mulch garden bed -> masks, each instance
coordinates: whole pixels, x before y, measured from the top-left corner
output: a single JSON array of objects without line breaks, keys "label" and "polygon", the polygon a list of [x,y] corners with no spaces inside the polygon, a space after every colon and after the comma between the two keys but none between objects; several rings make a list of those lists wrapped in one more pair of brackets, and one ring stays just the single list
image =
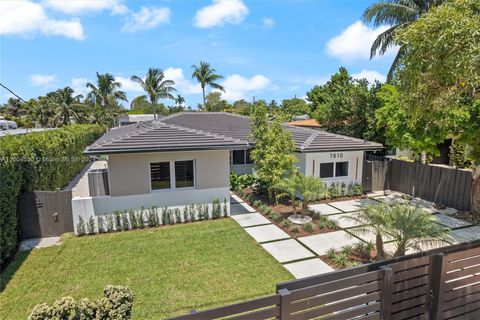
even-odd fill
[{"label": "mulch garden bed", "polygon": [[460,211],[452,215],[452,217],[469,222],[476,225],[480,225],[480,217],[475,216],[473,213],[464,211]]}]

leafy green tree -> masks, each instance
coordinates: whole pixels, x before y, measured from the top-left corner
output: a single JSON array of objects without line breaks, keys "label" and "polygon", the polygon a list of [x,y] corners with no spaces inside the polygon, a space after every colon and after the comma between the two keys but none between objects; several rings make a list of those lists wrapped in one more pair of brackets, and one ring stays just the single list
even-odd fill
[{"label": "leafy green tree", "polygon": [[200,61],[199,66],[193,65],[192,67],[194,70],[192,74],[192,78],[194,78],[200,83],[202,90],[203,104],[205,108],[206,101],[206,94],[205,90],[207,86],[225,92],[224,87],[215,82],[218,80],[223,79],[223,76],[216,74],[216,69],[211,68],[210,64],[206,62]]},{"label": "leafy green tree", "polygon": [[294,165],[296,162],[296,158],[294,154],[295,146],[290,133],[284,130],[279,119],[275,118],[272,122],[268,122],[268,116],[266,107],[264,102],[258,102],[253,106],[251,114],[252,134],[255,144],[254,148],[250,154],[255,164],[255,170],[259,178],[267,187],[269,197],[271,200],[274,185],[278,183],[281,179],[295,171]]},{"label": "leafy green tree", "polygon": [[284,99],[282,102],[281,106],[281,110],[286,116],[287,120],[291,121],[295,116],[309,114],[310,110],[310,108],[307,103],[304,99],[294,98],[292,99]]},{"label": "leafy green tree", "polygon": [[404,255],[409,249],[422,250],[424,246],[431,247],[435,245],[444,243],[452,239],[447,233],[451,230],[436,223],[435,217],[424,212],[423,209],[411,207],[407,205],[397,205],[390,208],[388,214],[388,227],[387,233],[393,238],[396,248],[394,255],[396,257]]},{"label": "leafy green tree", "polygon": [[119,106],[116,104],[120,101],[127,101],[125,92],[120,90],[121,86],[120,82],[116,81],[114,77],[108,73],[102,74],[96,73],[97,79],[97,84],[95,85],[89,82],[86,85],[90,91],[87,95],[87,99],[93,103],[102,107],[106,109],[110,115],[112,123],[111,125],[115,125],[115,120],[114,109]]},{"label": "leafy green tree", "polygon": [[380,102],[376,96],[380,86],[378,83],[371,84],[365,79],[357,80],[352,78],[346,69],[341,67],[337,73],[333,75],[329,81],[324,85],[316,86],[309,92],[307,92],[307,98],[311,105],[311,116],[319,121],[326,130],[335,133],[363,139],[376,141],[382,143],[384,142],[383,131],[378,129],[375,120],[375,111],[381,106]]},{"label": "leafy green tree", "polygon": [[71,118],[75,119],[76,123],[82,123],[82,118],[81,109],[85,106],[81,102],[82,95],[80,94],[73,96],[74,90],[69,87],[65,87],[65,88],[57,90],[51,97],[50,102],[54,110],[54,123],[57,125],[67,125],[71,124]]},{"label": "leafy green tree", "polygon": [[250,115],[250,110],[252,106],[253,105],[244,99],[239,100],[235,101],[227,111],[233,113],[247,116]]},{"label": "leafy green tree", "polygon": [[371,50],[371,58],[375,57],[377,53],[382,56],[389,48],[400,44],[399,51],[394,59],[387,76],[387,81],[391,83],[396,68],[397,68],[399,60],[405,52],[406,48],[398,42],[395,36],[396,32],[402,28],[406,28],[414,22],[423,14],[427,12],[432,8],[441,4],[444,0],[382,0],[371,5],[363,12],[363,20],[369,23],[373,21],[374,27],[385,26],[389,28],[377,36],[372,45]]},{"label": "leafy green tree", "polygon": [[159,99],[175,99],[172,93],[176,91],[174,87],[174,81],[166,79],[164,74],[162,70],[157,68],[149,68],[145,76],[145,80],[135,75],[131,76],[131,80],[138,83],[146,93],[147,98],[148,97],[149,101],[153,107],[153,112],[155,120],[156,118],[156,112],[155,107],[157,104]]},{"label": "leafy green tree", "polygon": [[206,97],[205,103],[203,107],[204,111],[211,112],[215,112],[224,111],[224,110],[229,108],[229,105],[227,101],[223,99],[220,92],[210,92]]},{"label": "leafy green tree", "polygon": [[400,60],[396,79],[400,95],[399,99],[404,108],[418,124],[411,134],[416,143],[421,144],[426,135],[417,135],[419,125],[428,123],[431,128],[426,145],[440,143],[449,135],[456,137],[456,142],[466,145],[473,164],[473,185],[471,191],[471,210],[480,217],[480,67],[480,14],[480,3],[476,0],[451,0],[425,14],[408,28],[397,31],[397,42],[407,50]]}]

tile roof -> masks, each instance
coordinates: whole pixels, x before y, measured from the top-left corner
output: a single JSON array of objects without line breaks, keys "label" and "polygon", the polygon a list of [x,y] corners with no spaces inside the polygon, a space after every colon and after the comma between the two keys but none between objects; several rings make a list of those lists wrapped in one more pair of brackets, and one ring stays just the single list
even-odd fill
[{"label": "tile roof", "polygon": [[315,119],[305,119],[301,120],[297,120],[289,122],[288,121],[288,125],[291,125],[303,127],[316,127],[320,128],[321,126],[317,120]]},{"label": "tile roof", "polygon": [[[110,153],[185,150],[218,149],[239,149],[248,148],[254,144],[250,136],[251,129],[249,117],[222,112],[184,112],[165,117],[152,121],[138,123],[111,130],[86,149],[86,154],[106,154]],[[330,133],[321,130],[292,126],[285,123],[284,128],[291,133],[297,152],[342,151],[355,150],[377,150],[382,148],[382,144]]]}]

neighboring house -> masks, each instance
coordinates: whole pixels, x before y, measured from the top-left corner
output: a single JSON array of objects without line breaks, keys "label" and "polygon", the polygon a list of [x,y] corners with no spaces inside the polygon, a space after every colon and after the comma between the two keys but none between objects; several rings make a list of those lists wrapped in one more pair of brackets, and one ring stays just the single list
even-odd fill
[{"label": "neighboring house", "polygon": [[321,129],[321,126],[317,119],[304,119],[302,120],[296,120],[289,122],[288,121],[288,125],[292,125],[295,126],[308,128],[315,129]]},{"label": "neighboring house", "polygon": [[4,121],[3,116],[1,120],[0,118],[0,130],[8,130],[17,129],[18,127],[17,123],[15,121],[5,120]]},{"label": "neighboring house", "polygon": [[[221,200],[229,197],[230,172],[249,173],[253,167],[248,152],[254,145],[250,137],[250,118],[226,113],[191,112],[175,114],[152,121],[129,125],[111,130],[86,149],[85,153],[89,155],[100,155],[108,157],[108,188],[110,192],[108,196],[73,198],[74,217],[80,213],[86,218],[92,214],[110,213],[116,210],[154,206],[183,208],[186,204],[197,203],[210,203],[217,198]],[[291,133],[296,146],[297,166],[300,172],[322,178],[327,183],[336,182],[353,183],[362,181],[362,168],[364,157],[364,151],[382,149],[380,144],[329,133],[323,131],[284,125],[285,129]]]},{"label": "neighboring house", "polygon": [[118,117],[119,127],[120,125],[120,127],[145,121],[149,121],[154,120],[154,114],[129,114]]}]

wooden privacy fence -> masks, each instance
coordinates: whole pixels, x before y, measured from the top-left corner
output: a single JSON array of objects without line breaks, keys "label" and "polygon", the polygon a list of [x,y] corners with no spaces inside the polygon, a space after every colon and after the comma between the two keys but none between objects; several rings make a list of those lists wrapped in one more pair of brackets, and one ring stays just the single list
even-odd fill
[{"label": "wooden privacy fence", "polygon": [[471,171],[467,170],[423,164],[392,159],[387,160],[364,161],[364,185],[367,191],[387,190],[387,189],[404,193],[461,210],[469,211],[470,207],[470,194],[473,180]]},{"label": "wooden privacy fence", "polygon": [[337,320],[355,319],[360,320],[372,320],[376,319],[391,320],[423,319],[442,320],[480,319],[480,241],[458,245],[447,248],[434,250],[353,268],[278,284],[277,294],[236,304],[199,312],[192,311],[190,315],[171,318],[177,320],[211,320],[215,319],[256,320],[272,319],[289,320],[304,320],[308,319]]}]

